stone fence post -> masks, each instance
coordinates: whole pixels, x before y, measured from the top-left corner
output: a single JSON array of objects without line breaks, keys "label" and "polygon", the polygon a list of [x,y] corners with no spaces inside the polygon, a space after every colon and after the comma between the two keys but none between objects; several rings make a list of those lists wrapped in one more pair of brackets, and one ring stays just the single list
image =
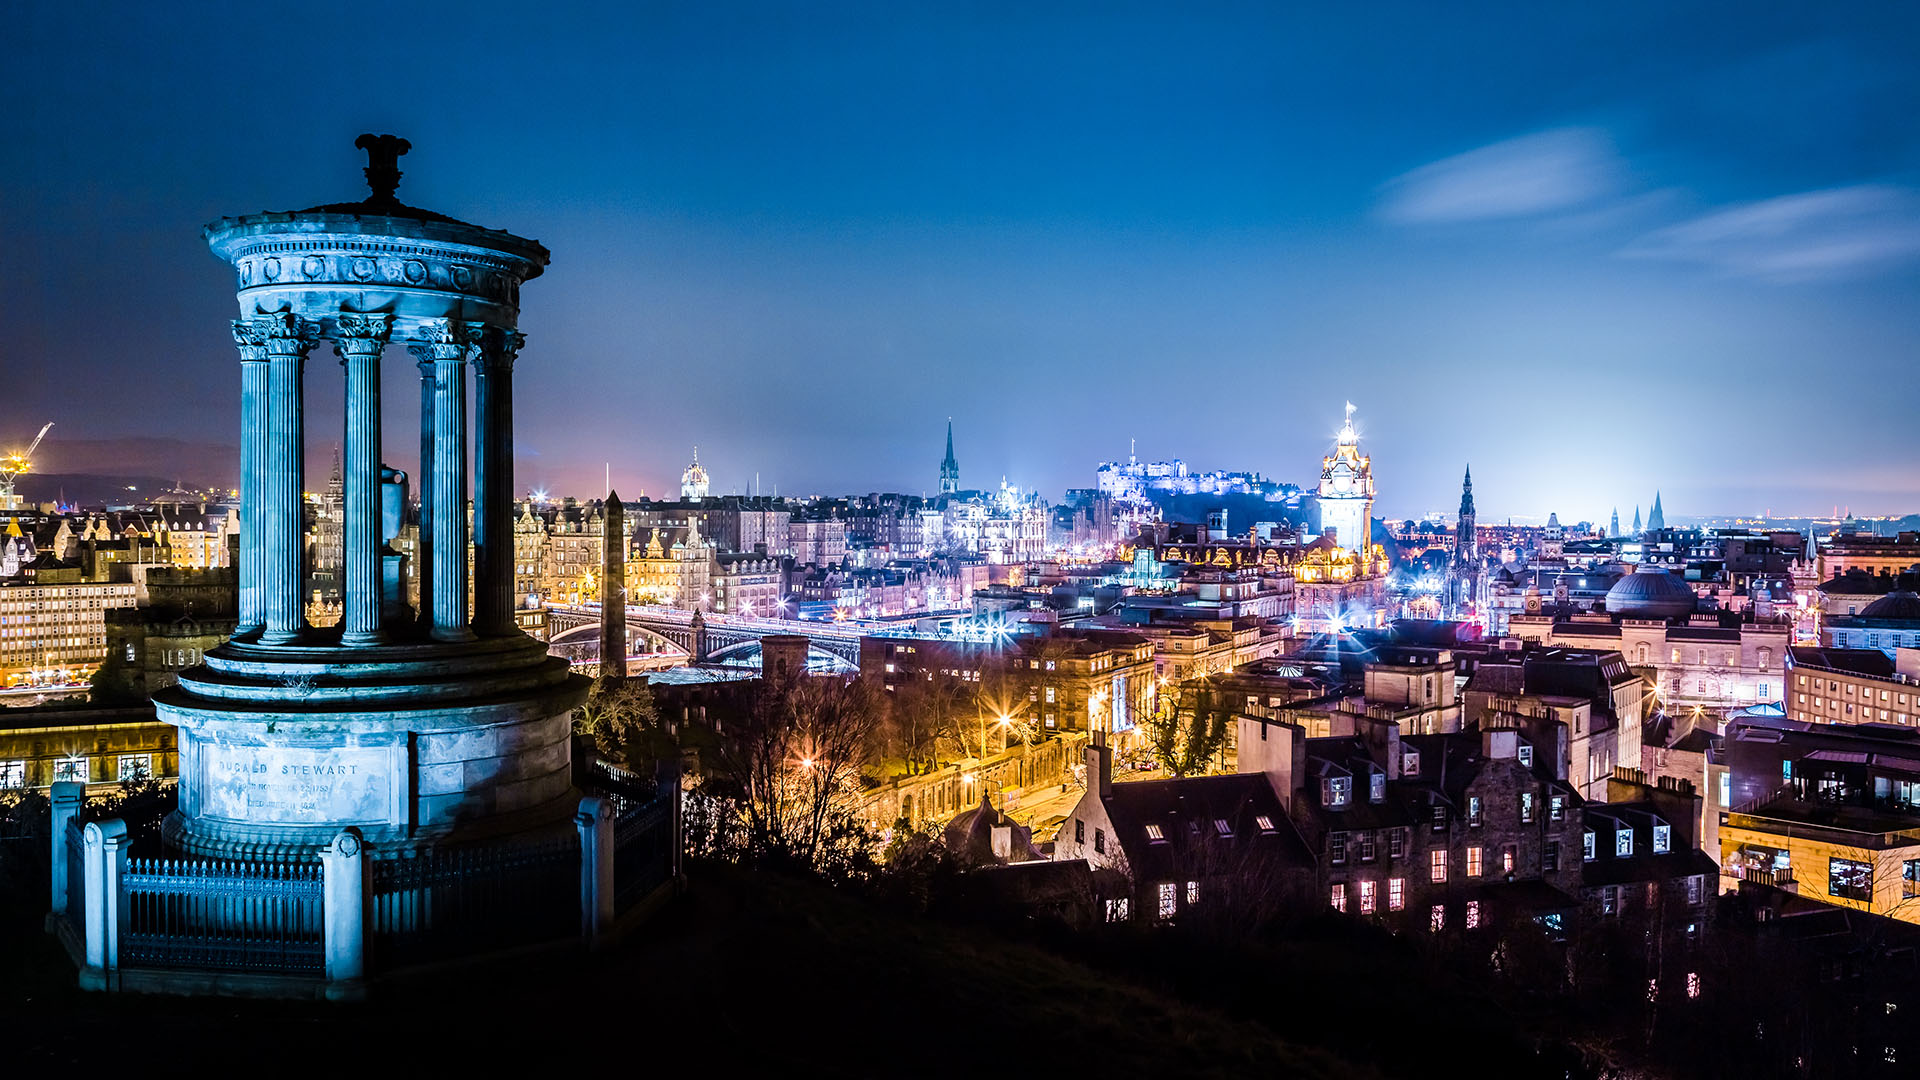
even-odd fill
[{"label": "stone fence post", "polygon": [[52,784],[50,793],[51,811],[50,820],[51,830],[51,914],[56,915],[68,914],[75,919],[84,919],[85,912],[67,912],[69,889],[69,874],[84,873],[84,867],[69,867],[67,833],[69,823],[84,810],[86,784],[75,781],[59,781]]},{"label": "stone fence post", "polygon": [[85,886],[85,938],[87,967],[105,976],[118,969],[118,951],[121,938],[127,927],[128,911],[123,892],[129,838],[123,820],[87,823],[84,832]]},{"label": "stone fence post", "polygon": [[344,983],[362,979],[366,973],[366,913],[370,905],[371,880],[366,868],[367,854],[360,831],[350,826],[341,830],[330,844],[320,852],[322,874],[324,965],[325,975],[329,982]]},{"label": "stone fence post", "polygon": [[590,947],[597,947],[612,925],[615,914],[615,852],[612,807],[602,797],[589,795],[582,798],[574,819],[580,840],[580,864],[581,932]]}]

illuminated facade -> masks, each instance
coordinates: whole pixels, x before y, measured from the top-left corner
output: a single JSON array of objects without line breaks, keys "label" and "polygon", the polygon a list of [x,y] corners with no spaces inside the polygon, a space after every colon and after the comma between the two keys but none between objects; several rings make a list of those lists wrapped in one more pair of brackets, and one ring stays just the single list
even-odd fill
[{"label": "illuminated facade", "polygon": [[1369,458],[1360,454],[1357,434],[1352,423],[1354,407],[1349,401],[1346,406],[1346,420],[1339,435],[1335,453],[1323,459],[1323,468],[1317,493],[1321,510],[1321,528],[1333,531],[1336,544],[1363,558],[1372,552],[1371,511],[1375,491]]},{"label": "illuminated facade", "polygon": [[683,500],[698,501],[708,496],[710,487],[708,473],[698,460],[698,446],[693,449],[692,461],[683,472],[681,482],[681,496]]}]

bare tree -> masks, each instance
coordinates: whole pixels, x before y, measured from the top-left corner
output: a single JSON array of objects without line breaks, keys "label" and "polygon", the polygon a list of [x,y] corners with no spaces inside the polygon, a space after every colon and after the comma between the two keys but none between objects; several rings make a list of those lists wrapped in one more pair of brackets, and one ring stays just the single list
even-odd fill
[{"label": "bare tree", "polygon": [[888,703],[886,738],[888,753],[900,756],[909,775],[921,775],[935,771],[940,765],[940,742],[953,726],[964,699],[957,686],[947,680],[906,679],[894,690]]},{"label": "bare tree", "polygon": [[818,676],[765,686],[739,727],[722,740],[716,758],[717,771],[735,787],[746,826],[746,857],[820,869],[832,862],[853,857],[853,849],[869,846],[856,817],[862,773],[885,709],[871,683]]},{"label": "bare tree", "polygon": [[574,713],[574,733],[592,738],[599,753],[610,760],[623,763],[631,759],[628,751],[657,731],[658,716],[651,690],[645,680],[603,677],[596,680],[588,698]]},{"label": "bare tree", "polygon": [[1178,778],[1204,772],[1225,747],[1233,713],[1209,684],[1203,681],[1192,681],[1160,695],[1153,711],[1143,722],[1147,748],[1156,762]]}]

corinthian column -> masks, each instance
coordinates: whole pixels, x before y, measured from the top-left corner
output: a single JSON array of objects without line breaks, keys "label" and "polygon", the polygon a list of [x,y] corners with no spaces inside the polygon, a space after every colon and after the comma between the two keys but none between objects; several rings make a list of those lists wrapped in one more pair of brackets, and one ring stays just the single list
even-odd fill
[{"label": "corinthian column", "polygon": [[341,313],[337,319],[336,351],[346,369],[344,495],[344,602],[342,644],[351,647],[377,645],[386,639],[381,627],[381,481],[380,358],[391,329],[392,316]]},{"label": "corinthian column", "polygon": [[304,451],[302,385],[304,360],[318,337],[313,325],[292,313],[257,316],[253,325],[262,338],[268,358],[265,460],[258,462],[261,517],[260,590],[264,627],[259,640],[265,644],[286,644],[298,641],[306,627],[302,599],[304,571],[303,455]]},{"label": "corinthian column", "polygon": [[418,621],[423,630],[431,629],[432,567],[432,491],[434,435],[433,422],[434,345],[416,343],[406,346],[415,358],[420,378],[420,464],[416,476],[416,495],[420,509],[418,532],[412,571],[418,590]]},{"label": "corinthian column", "polygon": [[431,486],[432,556],[431,636],[434,640],[449,642],[471,640],[474,635],[468,624],[468,562],[465,363],[481,329],[481,324],[442,323],[431,346],[434,357],[433,400],[433,453]]},{"label": "corinthian column", "polygon": [[242,378],[242,403],[240,543],[238,575],[238,623],[234,637],[259,634],[264,622],[261,583],[262,525],[261,472],[266,455],[268,376],[267,352],[262,336],[250,322],[235,320],[231,329],[240,354]]},{"label": "corinthian column", "polygon": [[514,541],[512,517],[513,481],[512,388],[513,365],[525,337],[516,331],[490,329],[483,337],[476,366],[477,425],[475,459],[475,510],[476,614],[474,629],[483,636],[504,636],[518,632],[513,619]]}]

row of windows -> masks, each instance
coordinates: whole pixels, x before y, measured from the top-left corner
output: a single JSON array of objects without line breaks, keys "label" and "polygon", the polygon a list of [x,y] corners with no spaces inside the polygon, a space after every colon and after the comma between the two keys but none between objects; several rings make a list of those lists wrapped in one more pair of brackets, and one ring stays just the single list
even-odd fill
[{"label": "row of windows", "polygon": [[[1615,857],[1631,857],[1634,853],[1634,834],[1632,828],[1623,826],[1614,830]],[[1665,824],[1656,824],[1653,828],[1652,849],[1654,854],[1667,853],[1671,851],[1671,827]],[[1583,832],[1583,859],[1590,862],[1596,859],[1596,833],[1590,829]]]},{"label": "row of windows", "polygon": [[[1378,898],[1377,882],[1363,880],[1357,883],[1358,914],[1371,915],[1376,913]],[[1387,884],[1387,910],[1400,912],[1405,906],[1405,879],[1392,877]],[[1334,910],[1344,913],[1348,911],[1348,895],[1346,883],[1334,883],[1331,888],[1329,903]],[[1443,931],[1446,925],[1446,904],[1433,904],[1429,912],[1429,929],[1434,932]],[[1467,929],[1478,929],[1481,923],[1481,908],[1480,901],[1467,901],[1465,924]]]},{"label": "row of windows", "polygon": [[[114,779],[121,781],[143,779],[152,776],[152,755],[145,753],[120,755],[116,756]],[[52,778],[55,782],[71,781],[91,782],[90,760],[83,755],[55,760]],[[0,790],[17,790],[26,787],[26,762],[22,760],[0,761]]]}]

